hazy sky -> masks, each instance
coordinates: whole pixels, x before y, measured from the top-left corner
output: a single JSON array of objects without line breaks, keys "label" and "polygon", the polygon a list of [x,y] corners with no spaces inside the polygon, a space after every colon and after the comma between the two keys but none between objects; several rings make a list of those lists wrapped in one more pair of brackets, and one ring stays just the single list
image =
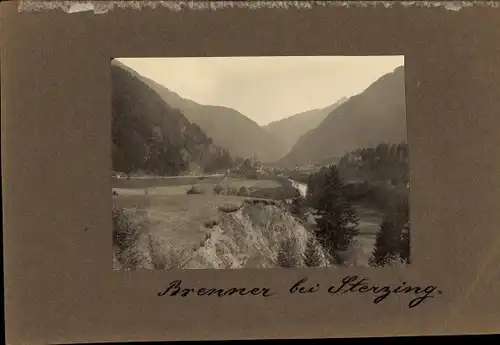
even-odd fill
[{"label": "hazy sky", "polygon": [[404,56],[379,56],[363,57],[341,56],[334,57],[322,56],[310,57],[219,57],[173,58],[123,58],[117,59],[140,74],[154,80],[180,95],[201,104],[226,106],[237,110],[261,125],[308,110],[328,106],[344,96],[348,97],[360,93],[381,76],[404,64]]}]

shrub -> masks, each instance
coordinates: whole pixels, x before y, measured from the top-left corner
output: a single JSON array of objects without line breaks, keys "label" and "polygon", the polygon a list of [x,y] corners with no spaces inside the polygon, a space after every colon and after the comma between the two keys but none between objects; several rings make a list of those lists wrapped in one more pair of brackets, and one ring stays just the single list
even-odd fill
[{"label": "shrub", "polygon": [[192,186],[187,190],[186,194],[204,194],[203,188],[202,190],[199,186]]},{"label": "shrub", "polygon": [[135,268],[140,264],[141,256],[137,248],[137,247],[142,230],[139,225],[134,223],[130,215],[120,208],[114,208],[112,216],[113,220],[113,229],[112,233],[113,239],[113,246],[118,263],[125,268]]},{"label": "shrub", "polygon": [[232,213],[237,211],[243,206],[239,205],[223,205],[218,208],[219,210],[220,211],[224,213]]},{"label": "shrub", "polygon": [[237,194],[239,195],[237,196],[248,196],[249,194],[247,188],[246,188],[243,186],[241,187],[240,188]]},{"label": "shrub", "polygon": [[219,224],[219,220],[209,220],[204,222],[204,226],[208,228],[212,228],[218,225]]},{"label": "shrub", "polygon": [[407,267],[408,264],[408,260],[404,258],[403,259],[399,253],[395,253],[397,254],[390,254],[387,259],[386,265],[388,266],[395,267]]},{"label": "shrub", "polygon": [[199,247],[204,247],[206,243],[211,237],[211,233],[209,232],[210,233],[206,233],[204,237],[200,242]]},{"label": "shrub", "polygon": [[277,255],[277,263],[279,267],[285,268],[289,268],[300,267],[301,262],[298,248],[297,238],[293,237],[286,237],[279,243],[279,247]]},{"label": "shrub", "polygon": [[402,258],[400,254],[398,253],[388,253],[383,259],[378,261],[373,257],[371,257],[369,261],[369,265],[373,267],[407,267],[408,263],[408,259]]},{"label": "shrub", "polygon": [[214,192],[216,195],[220,195],[224,190],[224,189],[220,184],[216,184],[214,187]]},{"label": "shrub", "polygon": [[181,269],[186,267],[189,259],[188,253],[186,249],[166,248],[153,234],[148,234],[148,247],[152,265],[154,269]]},{"label": "shrub", "polygon": [[238,195],[238,190],[236,188],[232,187],[228,187],[226,190],[226,195],[231,195],[235,196]]}]

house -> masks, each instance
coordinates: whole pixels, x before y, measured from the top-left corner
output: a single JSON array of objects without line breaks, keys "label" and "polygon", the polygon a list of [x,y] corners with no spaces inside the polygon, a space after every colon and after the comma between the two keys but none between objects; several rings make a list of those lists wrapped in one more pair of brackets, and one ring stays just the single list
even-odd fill
[{"label": "house", "polygon": [[121,179],[126,179],[127,177],[128,176],[124,173],[120,172],[113,172],[112,174],[112,178]]}]

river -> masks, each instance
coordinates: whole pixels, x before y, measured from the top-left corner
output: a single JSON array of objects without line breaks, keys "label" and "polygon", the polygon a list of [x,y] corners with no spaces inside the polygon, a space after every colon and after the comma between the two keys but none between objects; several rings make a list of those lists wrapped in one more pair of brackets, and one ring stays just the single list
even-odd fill
[{"label": "river", "polygon": [[302,196],[302,197],[306,197],[307,189],[307,184],[295,181],[296,180],[289,179],[292,183],[294,188],[295,188],[299,191]]}]

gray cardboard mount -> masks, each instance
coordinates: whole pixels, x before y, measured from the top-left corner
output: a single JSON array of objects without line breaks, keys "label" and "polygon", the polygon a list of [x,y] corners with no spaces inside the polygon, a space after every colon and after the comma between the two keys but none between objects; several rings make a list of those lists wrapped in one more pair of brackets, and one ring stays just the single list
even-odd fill
[{"label": "gray cardboard mount", "polygon": [[[196,6],[176,3],[177,7],[136,5],[97,8],[91,2],[76,8],[67,2],[52,3],[51,9],[34,2],[21,4],[10,2],[1,4],[2,168],[6,328],[7,344],[92,342],[97,341],[352,337],[395,335],[486,333],[499,332],[500,192],[500,40],[499,11],[494,4],[447,3],[441,6],[411,4],[318,4],[300,5],[283,2],[228,6],[228,2]],[[412,245],[413,262],[408,269],[372,269],[208,270],[113,272],[111,261],[111,162],[110,59],[117,57],[233,56],[290,55],[389,55],[405,55],[408,138],[410,146]],[[402,294],[390,296],[380,304],[373,303],[373,296],[365,294],[330,295],[326,293],[299,295],[287,292],[294,282],[306,276],[309,283],[327,287],[350,275],[361,275],[374,284],[396,285],[403,281],[416,286],[436,285],[443,293],[415,308],[408,308],[409,296]],[[277,293],[271,297],[157,297],[157,293],[175,278],[192,287],[268,287]]]}]

